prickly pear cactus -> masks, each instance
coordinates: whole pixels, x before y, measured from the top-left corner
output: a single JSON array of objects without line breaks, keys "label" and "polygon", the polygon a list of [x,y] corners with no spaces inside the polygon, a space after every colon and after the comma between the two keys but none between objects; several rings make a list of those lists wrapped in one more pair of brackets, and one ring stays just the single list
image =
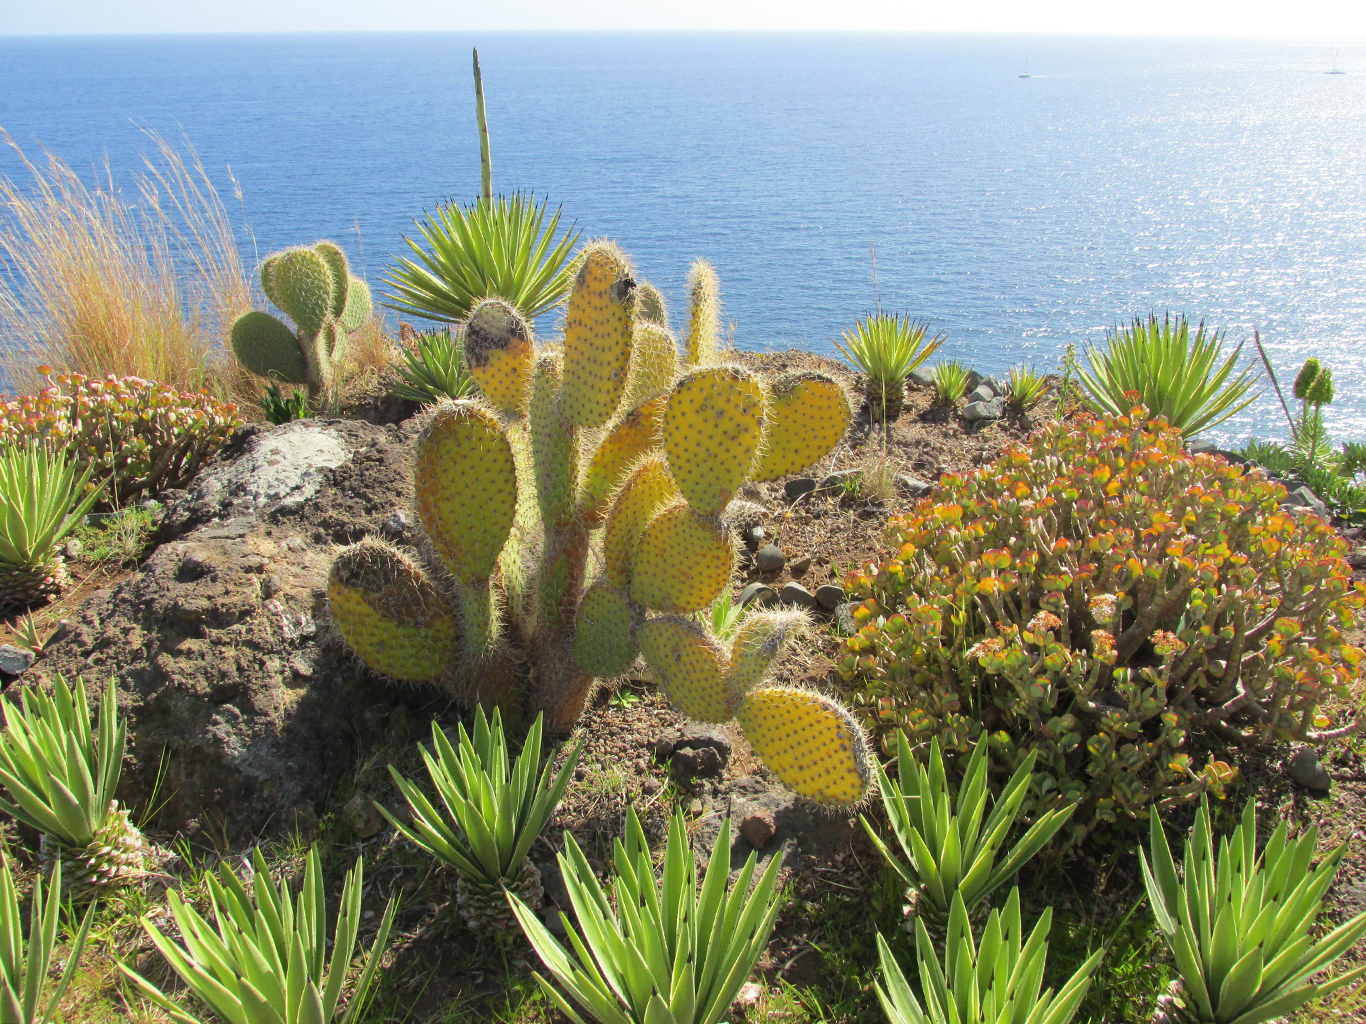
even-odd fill
[{"label": "prickly pear cactus", "polygon": [[293,319],[298,328],[294,331],[272,315],[261,311],[249,311],[233,322],[230,341],[237,359],[252,373],[276,382],[307,386],[314,399],[332,382],[335,368],[344,355],[347,336],[362,325],[371,312],[371,296],[364,282],[350,273],[344,252],[332,242],[321,241],[310,247],[296,247],[270,255],[261,266],[262,287],[270,301]]},{"label": "prickly pear cactus", "polygon": [[835,380],[812,374],[767,383],[738,365],[703,365],[679,374],[677,342],[638,293],[631,264],[614,244],[595,241],[584,250],[567,310],[563,345],[537,351],[530,324],[502,299],[486,299],[473,309],[464,334],[467,360],[484,397],[444,403],[431,412],[417,443],[414,504],[423,539],[410,552],[371,538],[342,551],[334,563],[329,586],[333,621],[352,650],[372,668],[397,680],[438,685],[465,701],[498,704],[510,713],[525,696],[557,733],[575,726],[596,678],[620,676],[642,655],[669,697],[686,713],[707,723],[739,720],[756,751],[787,786],[815,801],[839,806],[861,801],[872,778],[864,735],[849,710],[820,693],[762,684],[770,664],[807,623],[803,612],[751,613],[727,646],[692,619],[731,585],[737,544],[724,514],[747,479],[774,479],[819,460],[841,439],[850,418],[849,400]]}]

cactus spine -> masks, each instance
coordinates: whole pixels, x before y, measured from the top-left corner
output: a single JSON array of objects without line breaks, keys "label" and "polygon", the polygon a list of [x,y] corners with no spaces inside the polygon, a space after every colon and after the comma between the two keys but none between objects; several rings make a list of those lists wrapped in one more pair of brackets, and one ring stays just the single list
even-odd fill
[{"label": "cactus spine", "polygon": [[299,247],[272,254],[261,264],[261,282],[267,298],[295,321],[296,331],[268,313],[253,310],[241,315],[231,327],[230,341],[236,357],[248,371],[275,382],[307,386],[315,401],[334,381],[337,364],[344,358],[347,336],[357,330],[371,314],[371,293],[363,281],[351,274],[343,251],[332,242],[321,241],[310,247]]},{"label": "cactus spine", "polygon": [[[435,683],[467,701],[501,704],[508,715],[524,694],[554,732],[567,733],[578,720],[595,679],[620,675],[642,654],[667,694],[687,713],[706,722],[739,719],[761,755],[787,785],[817,802],[843,805],[861,800],[872,777],[865,739],[848,711],[824,695],[762,684],[771,663],[807,622],[802,612],[752,613],[727,646],[690,618],[730,586],[737,545],[725,514],[742,483],[760,473],[779,474],[798,460],[816,461],[840,440],[851,416],[848,398],[833,381],[815,374],[768,383],[738,366],[707,364],[679,376],[674,339],[657,320],[643,318],[631,263],[611,242],[593,242],[582,254],[566,317],[564,344],[537,352],[529,323],[500,300],[487,300],[475,309],[465,332],[466,354],[486,397],[445,403],[434,411],[419,437],[415,469],[416,516],[424,538],[412,553],[370,538],[341,552],[334,565],[329,588],[334,623],[353,650],[374,669],[401,681]],[[591,579],[589,563],[604,567]]]}]

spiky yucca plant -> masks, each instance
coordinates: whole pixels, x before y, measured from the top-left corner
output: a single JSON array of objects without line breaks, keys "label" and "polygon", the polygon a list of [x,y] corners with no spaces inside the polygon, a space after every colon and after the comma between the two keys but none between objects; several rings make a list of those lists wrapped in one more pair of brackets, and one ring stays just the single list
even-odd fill
[{"label": "spiky yucca plant", "polygon": [[971,369],[956,359],[940,360],[934,369],[935,402],[939,405],[953,405],[967,392]]},{"label": "spiky yucca plant", "polygon": [[118,716],[115,682],[111,677],[101,699],[97,731],[92,735],[84,680],[77,678],[74,694],[61,676],[56,677],[51,697],[36,687],[23,688],[21,709],[0,696],[5,723],[0,735],[0,779],[10,799],[0,799],[0,809],[43,833],[42,857],[48,864],[60,860],[67,885],[77,897],[128,884],[143,873],[148,843],[113,796],[120,776],[126,739],[126,723]]},{"label": "spiky yucca plant", "polygon": [[1186,318],[1150,316],[1146,322],[1136,318],[1129,328],[1120,327],[1111,332],[1104,351],[1088,348],[1087,354],[1090,370],[1078,367],[1078,376],[1093,405],[1102,412],[1122,417],[1140,402],[1154,416],[1164,416],[1170,424],[1189,438],[1224,421],[1253,403],[1261,392],[1249,394],[1259,379],[1250,368],[1234,374],[1242,345],[1221,362],[1222,342],[1219,332],[1208,332],[1201,323],[1192,339]]},{"label": "spiky yucca plant", "polygon": [[541,753],[543,716],[536,717],[522,750],[511,767],[500,711],[495,707],[491,724],[480,705],[476,710],[473,738],[460,725],[457,751],[435,722],[432,727],[434,755],[421,748],[427,771],[447,811],[443,816],[414,784],[391,766],[389,770],[412,810],[412,825],[401,822],[380,804],[375,805],[406,837],[458,871],[457,902],[461,916],[473,930],[502,938],[516,931],[516,924],[503,894],[511,891],[532,907],[538,907],[543,896],[539,872],[527,853],[553,814],[576,767],[583,743],[582,738],[569,752],[557,774],[549,763],[537,777]]},{"label": "spiky yucca plant", "polygon": [[0,611],[23,606],[57,595],[67,579],[58,546],[103,493],[103,484],[87,489],[94,468],[89,466],[81,473],[65,455],[39,443],[17,443],[0,448]]},{"label": "spiky yucca plant", "polygon": [[906,377],[940,348],[945,339],[942,334],[926,341],[928,325],[905,316],[880,312],[866,317],[851,330],[843,333],[845,344],[834,343],[844,357],[867,375],[866,396],[872,423],[888,423],[900,417],[904,401]]},{"label": "spiky yucca plant", "polygon": [[922,1008],[881,934],[877,938],[883,981],[874,988],[891,1024],[1067,1024],[1074,1018],[1090,986],[1092,976],[1103,955],[1103,949],[1092,954],[1056,994],[1052,988],[1041,991],[1047,956],[1047,937],[1051,927],[1051,907],[1046,910],[1024,942],[1018,889],[1012,889],[1004,911],[992,910],[979,943],[975,943],[968,911],[960,894],[955,894],[942,963],[923,921],[917,924],[917,956],[925,1003]]},{"label": "spiky yucca plant", "polygon": [[1144,882],[1160,930],[1176,961],[1181,982],[1177,996],[1165,996],[1153,1021],[1199,1024],[1257,1024],[1286,1016],[1313,998],[1326,996],[1366,976],[1365,966],[1319,982],[1310,979],[1331,965],[1366,933],[1366,913],[1355,916],[1315,942],[1310,938],[1325,895],[1348,848],[1345,842],[1313,865],[1319,831],[1313,825],[1296,840],[1288,839],[1288,824],[1282,819],[1258,858],[1256,847],[1256,798],[1249,799],[1233,836],[1219,840],[1217,861],[1207,799],[1203,798],[1184,852],[1184,870],[1180,878],[1158,813],[1150,814],[1149,856],[1139,850]]},{"label": "spiky yucca plant", "polygon": [[[213,926],[173,889],[166,896],[181,937],[178,944],[145,916],[141,922],[149,938],[192,992],[226,1021],[239,1024],[349,1024],[359,1018],[387,943],[397,904],[390,899],[344,1012],[338,1006],[359,938],[363,887],[363,860],[345,875],[334,936],[328,939],[326,893],[315,847],[308,850],[302,889],[296,902],[284,881],[276,888],[259,846],[253,852],[253,897],[249,897],[242,881],[226,862],[220,865],[220,879],[205,873]],[[167,1012],[179,1024],[199,1024],[203,1019],[122,963],[119,968],[140,994]]]},{"label": "spiky yucca plant", "polygon": [[401,379],[391,387],[390,392],[397,397],[425,404],[445,398],[456,399],[468,397],[476,391],[476,384],[465,363],[462,338],[459,333],[447,329],[442,331],[424,332],[418,335],[410,347],[405,348],[402,362],[397,368]]},{"label": "spiky yucca plant", "polygon": [[[573,837],[565,832],[565,851],[557,858],[578,922],[577,928],[561,913],[575,954],[559,944],[534,912],[512,896],[508,898],[525,933],[546,967],[578,1006],[599,1024],[715,1024],[725,1017],[767,943],[781,904],[781,894],[774,892],[781,857],[774,857],[750,893],[757,860],[753,851],[727,893],[732,836],[729,818],[723,821],[699,891],[697,881],[697,864],[681,811],[675,811],[670,824],[661,875],[656,881],[654,860],[634,809],[628,806],[625,841],[614,841],[614,907]],[[584,1020],[560,991],[539,974],[535,977],[551,1001],[576,1024]]]},{"label": "spiky yucca plant", "polygon": [[57,986],[44,1004],[42,1000],[59,922],[62,883],[60,863],[56,866],[45,901],[41,879],[34,880],[28,937],[24,937],[19,903],[8,862],[0,866],[0,1020],[8,1024],[49,1024],[84,952],[96,908],[93,902],[88,909],[71,948]]},{"label": "spiky yucca plant", "polygon": [[1047,844],[1073,813],[1073,805],[1042,815],[998,864],[997,856],[1014,825],[1028,791],[1036,753],[1031,751],[1004,787],[989,816],[983,821],[989,799],[986,738],[977,742],[957,794],[952,794],[937,738],[931,742],[927,765],[916,764],[903,731],[897,733],[898,766],[896,780],[880,770],[876,773],[886,813],[906,861],[895,856],[862,814],[860,819],[874,844],[908,887],[909,917],[928,917],[939,929],[959,899],[970,914]]},{"label": "spiky yucca plant", "polygon": [[1041,400],[1046,386],[1046,377],[1033,367],[1027,367],[1022,364],[1009,370],[1007,388],[1010,403],[1023,411],[1031,409]]}]

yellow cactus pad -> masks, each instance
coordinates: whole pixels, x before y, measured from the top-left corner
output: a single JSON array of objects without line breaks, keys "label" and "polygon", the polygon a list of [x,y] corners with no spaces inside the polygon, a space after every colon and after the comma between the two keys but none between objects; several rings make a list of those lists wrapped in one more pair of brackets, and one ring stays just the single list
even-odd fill
[{"label": "yellow cactus pad", "polygon": [[602,441],[585,471],[580,504],[586,522],[591,526],[602,525],[609,511],[611,498],[629,467],[648,451],[658,446],[662,438],[663,398],[655,398],[634,409],[611,429]]},{"label": "yellow cactus pad", "polygon": [[763,433],[765,417],[764,389],[753,375],[737,367],[713,367],[694,371],[681,379],[669,396],[664,419],[664,447],[669,467],[681,493],[698,514],[719,514],[750,474]]},{"label": "yellow cactus pad", "polygon": [[625,672],[636,659],[638,648],[632,633],[632,616],[630,606],[624,595],[604,580],[599,580],[585,594],[578,610],[572,651],[576,662],[586,671],[600,678],[609,678]]},{"label": "yellow cactus pad", "polygon": [[688,287],[690,307],[686,346],[686,357],[690,366],[699,367],[714,364],[720,360],[721,305],[719,277],[710,263],[703,259],[696,259],[690,269],[688,277]]},{"label": "yellow cactus pad", "polygon": [[418,518],[435,551],[458,582],[471,583],[489,578],[511,528],[517,504],[517,483],[514,459],[510,444],[494,414],[472,400],[442,402],[431,415],[418,437],[415,464],[415,501]]},{"label": "yellow cactus pad", "polygon": [[851,713],[835,700],[810,691],[781,687],[765,687],[750,694],[740,705],[737,716],[750,745],[763,762],[787,786],[802,797],[827,806],[851,806],[865,799],[872,778],[867,739]]},{"label": "yellow cactus pad", "polygon": [[536,494],[543,524],[550,529],[564,528],[574,517],[579,460],[579,444],[578,429],[564,418],[559,409],[561,370],[556,355],[545,355],[537,362],[528,412],[528,428],[531,440]]},{"label": "yellow cactus pad", "polygon": [[843,388],[831,378],[822,374],[808,373],[786,377],[774,382],[770,388],[763,447],[754,469],[753,479],[757,481],[776,480],[806,468],[824,456],[843,438],[852,415],[852,409]]},{"label": "yellow cactus pad", "polygon": [[724,677],[728,667],[724,650],[716,640],[694,621],[677,616],[666,616],[648,620],[638,631],[641,652],[656,675],[665,694],[680,711],[697,721],[709,723],[723,723],[734,717],[734,709],[727,703]]},{"label": "yellow cactus pad", "polygon": [[676,500],[678,492],[663,460],[657,456],[648,456],[638,463],[614,498],[607,522],[604,541],[605,577],[615,586],[625,588],[630,580],[640,536],[660,508]]},{"label": "yellow cactus pad", "polygon": [[487,298],[474,305],[464,329],[464,352],[469,371],[487,400],[501,413],[511,416],[520,415],[525,407],[534,359],[534,336],[531,324],[524,319],[513,306],[501,299]]},{"label": "yellow cactus pad", "polygon": [[367,540],[343,550],[335,560],[329,577],[328,590],[332,619],[347,645],[372,669],[394,679],[411,682],[429,682],[438,679],[458,653],[459,633],[457,619],[422,569],[396,549],[377,541]]},{"label": "yellow cactus pad", "polygon": [[801,635],[810,623],[808,613],[795,609],[780,609],[769,611],[747,611],[734,637],[730,656],[731,666],[727,681],[730,698],[738,704],[761,680],[777,657],[790,641]]},{"label": "yellow cactus pad", "polygon": [[630,584],[631,596],[646,607],[663,612],[688,613],[707,607],[728,584],[734,567],[735,551],[730,536],[715,520],[698,515],[686,503],[679,501],[658,512],[639,537]]},{"label": "yellow cactus pad", "polygon": [[569,300],[564,329],[564,385],[561,397],[561,411],[570,422],[583,427],[597,427],[609,422],[622,400],[630,368],[634,290],[631,266],[623,253],[611,242],[593,242],[584,251],[581,266]]},{"label": "yellow cactus pad", "polygon": [[678,369],[677,346],[673,335],[665,328],[656,323],[637,320],[633,328],[633,344],[630,373],[623,408],[632,408],[648,400],[667,393],[673,385]]}]

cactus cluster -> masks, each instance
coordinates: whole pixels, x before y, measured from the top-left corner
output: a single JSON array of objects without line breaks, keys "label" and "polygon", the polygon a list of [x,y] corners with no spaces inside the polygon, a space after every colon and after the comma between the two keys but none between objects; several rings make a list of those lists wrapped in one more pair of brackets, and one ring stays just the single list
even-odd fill
[{"label": "cactus cluster", "polygon": [[350,273],[345,253],[334,242],[320,241],[311,246],[291,248],[268,256],[261,266],[261,282],[267,298],[295,321],[296,331],[272,315],[256,309],[243,314],[232,324],[231,344],[238,361],[252,373],[281,384],[306,385],[314,400],[332,384],[337,367],[344,355],[348,335],[358,329],[371,314],[371,296],[365,282]]},{"label": "cactus cluster", "polygon": [[864,602],[853,612],[860,631],[848,639],[835,665],[843,678],[856,684],[862,713],[885,737],[904,731],[914,745],[937,737],[946,752],[965,752],[985,734],[1001,767],[1009,772],[1038,750],[1026,817],[1079,803],[1062,840],[1075,843],[1102,824],[1146,819],[1151,810],[1221,786],[1233,773],[1220,749],[1249,748],[1287,738],[1321,742],[1356,728],[1355,722],[1332,729],[1320,705],[1351,692],[1364,652],[1346,641],[1366,598],[1343,559],[1345,544],[1318,516],[1282,513],[1285,488],[1216,456],[1185,453],[1180,432],[1136,408],[1132,414],[1052,423],[981,471],[943,478],[938,489],[888,526],[895,557],[849,576],[845,585]]},{"label": "cactus cluster", "polygon": [[[573,728],[596,679],[627,672],[641,654],[669,696],[688,714],[710,723],[739,719],[758,755],[795,791],[816,801],[842,805],[862,799],[872,778],[862,733],[852,714],[830,698],[802,690],[760,685],[768,665],[805,621],[796,613],[750,614],[728,648],[693,619],[730,587],[738,546],[724,515],[745,481],[776,479],[819,459],[842,438],[851,415],[848,399],[836,381],[814,373],[768,382],[738,366],[718,363],[714,343],[702,364],[682,371],[658,293],[637,284],[629,261],[613,243],[594,242],[581,255],[564,322],[563,344],[537,348],[530,322],[504,300],[489,298],[474,306],[463,332],[467,363],[483,397],[441,403],[430,413],[415,445],[415,512],[423,537],[414,551],[369,538],[339,553],[328,586],[333,619],[346,643],[372,668],[400,681],[436,683],[467,702],[497,705],[514,714],[525,695],[556,734]],[[715,300],[714,272],[704,298]]]}]

